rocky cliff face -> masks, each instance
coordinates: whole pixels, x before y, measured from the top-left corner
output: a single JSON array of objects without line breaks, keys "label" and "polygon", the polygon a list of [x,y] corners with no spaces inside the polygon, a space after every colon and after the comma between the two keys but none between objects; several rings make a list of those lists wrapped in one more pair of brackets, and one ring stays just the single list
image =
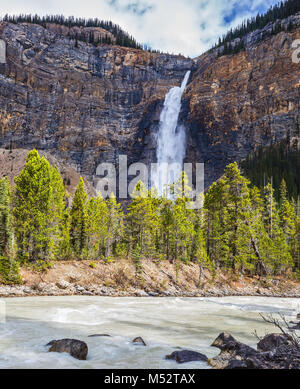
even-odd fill
[{"label": "rocky cliff face", "polygon": [[[155,54],[139,50],[112,46],[103,46],[96,47],[79,41],[77,48],[74,42],[58,31],[56,26],[46,28],[32,24],[15,24],[4,23],[0,24],[0,39],[6,42],[6,64],[0,65],[0,148],[36,148],[48,152],[92,179],[99,162],[110,162],[117,163],[119,153],[128,155],[129,162],[138,161],[150,143],[143,143],[147,130],[145,123],[151,117],[150,122],[159,120],[159,108],[169,88],[180,84],[186,72],[193,67],[194,62],[181,56]],[[152,143],[151,149],[155,148],[153,136]]]},{"label": "rocky cliff face", "polygon": [[129,163],[138,161],[155,162],[156,135],[161,111],[165,95],[172,86],[180,85],[186,71],[192,69],[192,75],[184,97],[181,119],[187,130],[187,162],[205,162],[206,187],[221,175],[226,164],[243,158],[257,146],[279,140],[295,128],[299,118],[300,64],[292,63],[292,41],[300,37],[299,29],[270,36],[261,41],[249,39],[247,50],[238,54],[219,57],[214,53],[206,53],[195,61],[179,56],[150,53],[143,51],[115,46],[93,46],[79,41],[77,45],[55,26],[42,27],[34,24],[15,24],[1,23],[0,28],[0,39],[6,42],[6,64],[0,65],[0,148],[38,148],[93,180],[97,165],[101,162],[118,163],[119,154],[127,154]]},{"label": "rocky cliff face", "polygon": [[[246,37],[247,50],[234,55],[217,57],[215,52],[198,57],[197,68],[185,94],[184,109],[181,120],[186,123],[189,140],[187,151],[187,160],[205,162],[206,186],[220,177],[225,165],[233,161],[243,159],[259,145],[268,145],[294,133],[300,120],[300,64],[293,63],[292,54],[295,49],[291,46],[293,41],[300,38],[300,14],[293,17],[293,23],[299,27],[290,32],[281,32],[276,35],[270,35],[262,41],[257,39],[273,27],[269,24],[264,30],[253,33]],[[289,24],[287,19],[283,24]]]}]

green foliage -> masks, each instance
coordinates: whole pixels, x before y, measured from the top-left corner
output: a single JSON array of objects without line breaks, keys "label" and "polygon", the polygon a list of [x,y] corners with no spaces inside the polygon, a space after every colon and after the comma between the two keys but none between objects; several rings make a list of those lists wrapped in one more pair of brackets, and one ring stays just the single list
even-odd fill
[{"label": "green foliage", "polygon": [[236,163],[233,163],[226,168],[224,177],[210,187],[205,199],[205,229],[210,259],[219,267],[225,266],[236,271],[246,271],[261,274],[280,274],[293,264],[291,253],[291,243],[295,237],[294,214],[290,203],[286,199],[283,203],[281,211],[278,207],[274,195],[274,190],[270,184],[264,188],[263,197],[258,189],[249,187],[249,181],[242,177]]},{"label": "green foliage", "polygon": [[291,200],[286,182],[282,179],[278,190],[279,196],[277,201],[272,181],[261,189],[250,185],[250,181],[243,176],[236,162],[227,166],[223,177],[212,185],[205,196],[203,209],[197,210],[190,209],[188,196],[190,190],[185,173],[170,188],[171,198],[160,197],[153,191],[148,191],[142,182],[137,183],[125,213],[113,194],[106,201],[100,195],[89,198],[86,192],[83,179],[79,181],[70,209],[66,205],[66,192],[59,172],[34,150],[27,155],[25,167],[16,178],[12,196],[7,178],[0,179],[0,270],[2,282],[9,283],[20,282],[17,258],[39,270],[47,270],[50,265],[50,259],[85,258],[90,260],[90,268],[96,268],[95,260],[113,261],[119,256],[129,256],[135,265],[137,282],[142,285],[142,259],[162,260],[166,259],[175,264],[176,280],[182,263],[196,263],[199,267],[199,287],[201,287],[203,271],[208,268],[214,276],[217,269],[226,268],[235,280],[240,274],[277,275],[293,271],[297,275],[300,270],[300,201]]},{"label": "green foliage", "polygon": [[8,257],[0,256],[0,283],[7,284],[5,285],[17,284],[21,284],[22,282],[21,277],[19,271],[19,266],[17,262],[16,261],[9,258]]},{"label": "green foliage", "polygon": [[14,228],[15,236],[18,248],[18,258],[31,261],[42,260],[49,260],[58,255],[61,241],[61,233],[64,208],[64,198],[65,194],[62,180],[57,169],[50,166],[48,162],[44,157],[40,157],[36,150],[32,150],[28,154],[24,168],[15,179],[15,186],[13,196],[13,204]]},{"label": "green foliage", "polygon": [[12,253],[12,237],[13,239],[12,230],[12,223],[10,210],[11,202],[11,198],[10,187],[9,182],[7,178],[2,178],[0,181],[0,256],[10,256]]},{"label": "green foliage", "polygon": [[74,196],[70,213],[70,241],[71,247],[75,255],[80,257],[86,253],[87,246],[88,240],[88,226],[87,203],[87,195],[82,177],[81,177]]},{"label": "green foliage", "polygon": [[271,143],[269,147],[260,147],[252,154],[247,157],[245,161],[240,165],[243,172],[250,180],[252,184],[262,188],[273,179],[273,187],[275,190],[275,197],[278,202],[280,199],[280,189],[283,179],[285,182],[289,199],[293,198],[296,200],[300,194],[300,177],[299,173],[300,169],[300,156],[298,143],[300,142],[298,133],[296,128],[293,134],[288,134],[287,138],[276,144]]},{"label": "green foliage", "polygon": [[[42,260],[38,260],[30,264],[30,267],[35,270],[39,272],[45,272],[53,266],[51,262],[46,261]],[[27,265],[26,263],[25,266]]]},{"label": "green foliage", "polygon": [[108,231],[108,225],[109,219],[107,202],[106,204],[102,197],[100,193],[96,198],[91,198],[88,203],[87,208],[87,214],[88,222],[87,226],[88,242],[88,254],[89,258],[96,259],[105,255],[105,251],[107,235]]},{"label": "green foliage", "polygon": [[136,274],[140,274],[142,272],[141,255],[141,249],[138,245],[131,249],[131,256],[136,269]]},{"label": "green foliage", "polygon": [[132,195],[132,200],[128,208],[127,217],[127,234],[129,241],[130,248],[135,247],[141,247],[140,255],[151,257],[155,252],[155,242],[158,225],[158,219],[157,208],[155,207],[156,199],[152,197],[152,193],[147,191],[143,183],[139,182],[136,186]]},{"label": "green foliage", "polygon": [[105,250],[105,256],[108,261],[111,255],[116,255],[118,244],[121,240],[123,236],[124,230],[124,214],[122,210],[121,204],[117,203],[116,197],[112,194],[106,202],[107,206],[107,223],[106,227]]}]

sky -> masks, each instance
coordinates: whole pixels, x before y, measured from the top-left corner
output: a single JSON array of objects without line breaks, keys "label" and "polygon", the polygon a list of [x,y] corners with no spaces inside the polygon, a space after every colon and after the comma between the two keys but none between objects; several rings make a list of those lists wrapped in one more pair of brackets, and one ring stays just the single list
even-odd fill
[{"label": "sky", "polygon": [[83,0],[0,0],[0,16],[7,14],[36,13],[42,16],[48,14],[62,14],[66,16],[88,17],[96,17],[103,20],[110,20],[114,23],[118,24],[129,33],[140,43],[148,45],[152,48],[171,53],[195,57],[207,50],[225,33],[232,27],[239,25],[244,19],[266,11],[272,5],[276,4],[278,0]]}]

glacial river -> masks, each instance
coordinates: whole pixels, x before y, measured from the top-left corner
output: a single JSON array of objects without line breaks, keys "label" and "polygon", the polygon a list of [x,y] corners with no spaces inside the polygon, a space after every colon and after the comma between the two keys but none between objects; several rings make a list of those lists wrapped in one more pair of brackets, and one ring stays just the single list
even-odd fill
[{"label": "glacial river", "polygon": [[[0,357],[0,368],[99,368],[208,368],[207,363],[196,362],[180,365],[173,361],[165,360],[164,356],[180,348],[189,349],[201,352],[210,357],[217,355],[219,350],[209,346],[221,331],[228,331],[240,341],[255,346],[257,341],[253,334],[256,329],[259,336],[269,332],[277,332],[272,326],[263,322],[258,313],[282,313],[293,320],[300,311],[300,299],[267,298],[261,297],[193,298],[122,298],[73,296],[71,297],[43,297],[0,299],[0,306]],[[51,339],[74,338],[85,341],[89,347],[88,360],[79,361],[66,354],[48,353],[46,345]],[[132,344],[132,339],[140,335],[147,342],[147,347]],[[100,337],[92,338],[87,335],[107,333],[112,337]]]}]

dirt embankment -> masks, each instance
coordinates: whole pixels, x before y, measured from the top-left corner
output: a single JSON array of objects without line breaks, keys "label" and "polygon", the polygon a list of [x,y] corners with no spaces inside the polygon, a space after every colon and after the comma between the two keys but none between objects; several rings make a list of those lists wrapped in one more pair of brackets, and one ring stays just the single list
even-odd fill
[{"label": "dirt embankment", "polygon": [[142,272],[137,276],[133,262],[123,259],[119,259],[112,263],[105,263],[101,261],[94,262],[95,266],[89,261],[65,261],[55,262],[52,267],[44,271],[38,271],[29,266],[21,268],[21,273],[23,280],[23,285],[16,285],[8,286],[0,284],[0,296],[5,297],[11,296],[70,295],[128,296],[187,296],[191,297],[210,296],[265,296],[300,297],[300,282],[279,278],[237,277],[228,272],[217,273],[214,278],[208,270],[204,270],[201,280],[198,264],[185,264],[181,263],[173,264],[166,261],[158,262],[147,260],[142,260]]}]

